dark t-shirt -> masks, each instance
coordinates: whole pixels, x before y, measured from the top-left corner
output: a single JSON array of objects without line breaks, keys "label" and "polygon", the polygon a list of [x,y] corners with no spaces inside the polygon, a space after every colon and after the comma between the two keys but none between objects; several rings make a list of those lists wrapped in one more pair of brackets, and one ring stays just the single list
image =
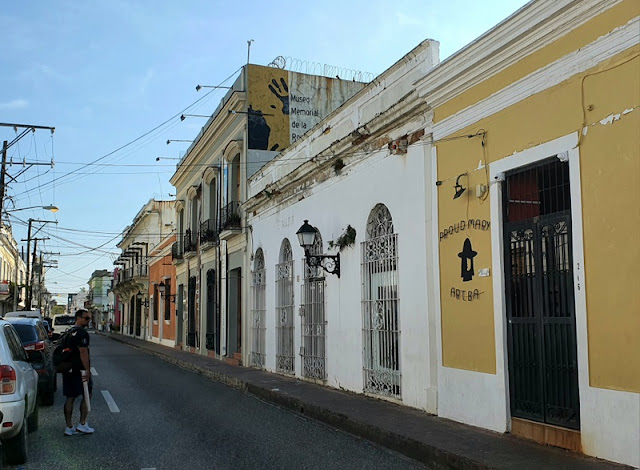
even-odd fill
[{"label": "dark t-shirt", "polygon": [[68,345],[73,348],[74,352],[72,363],[72,371],[74,372],[84,370],[84,366],[81,361],[80,354],[78,348],[83,347],[89,348],[90,338],[88,332],[83,328],[73,328],[68,334]]}]

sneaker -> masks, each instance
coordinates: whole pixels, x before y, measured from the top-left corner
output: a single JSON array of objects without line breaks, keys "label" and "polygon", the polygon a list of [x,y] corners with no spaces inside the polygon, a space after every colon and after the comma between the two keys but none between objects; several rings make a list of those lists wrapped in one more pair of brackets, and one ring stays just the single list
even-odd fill
[{"label": "sneaker", "polygon": [[87,434],[94,433],[95,430],[92,428],[86,423],[84,424],[79,424],[76,426],[76,430],[81,433]]},{"label": "sneaker", "polygon": [[76,434],[78,434],[75,427],[65,427],[64,436],[72,436]]}]

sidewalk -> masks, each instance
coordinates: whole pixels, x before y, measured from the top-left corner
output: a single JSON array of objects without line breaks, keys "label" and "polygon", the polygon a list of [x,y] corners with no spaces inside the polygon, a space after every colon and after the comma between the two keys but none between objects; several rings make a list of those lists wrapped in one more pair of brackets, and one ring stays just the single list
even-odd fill
[{"label": "sidewalk", "polygon": [[251,368],[230,365],[222,361],[130,337],[114,333],[98,332],[97,333],[148,352],[186,369],[192,370],[214,380],[247,392],[268,401],[371,441],[415,459],[434,469],[566,469],[623,469],[627,467],[573,453],[560,449],[541,445],[506,434],[495,433],[434,416],[421,411],[361,395],[343,391]]}]

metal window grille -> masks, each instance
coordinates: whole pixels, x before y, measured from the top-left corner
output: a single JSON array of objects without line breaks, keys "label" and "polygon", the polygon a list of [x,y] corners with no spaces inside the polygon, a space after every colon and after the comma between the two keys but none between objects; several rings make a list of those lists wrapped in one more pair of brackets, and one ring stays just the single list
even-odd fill
[{"label": "metal window grille", "polygon": [[294,374],[294,325],[293,321],[294,307],[293,274],[293,259],[291,247],[289,241],[285,239],[282,244],[280,255],[280,263],[276,265],[276,294],[277,298],[276,313],[276,332],[277,340],[276,363],[276,371],[289,374]]},{"label": "metal window grille", "polygon": [[252,337],[251,341],[252,347],[250,355],[250,365],[256,367],[262,368],[265,366],[266,352],[266,323],[265,319],[266,313],[266,274],[264,257],[262,249],[257,250],[254,268],[252,275],[253,303],[252,308],[252,322],[251,327]]},{"label": "metal window grille", "polygon": [[387,207],[379,203],[371,213],[367,227],[367,239],[361,243],[362,261],[362,304],[363,326],[363,363],[364,391],[371,393],[401,399],[401,373],[399,353],[400,338],[398,281],[397,234],[393,234],[393,223]]},{"label": "metal window grille", "polygon": [[[321,267],[309,267],[306,263],[306,259],[303,259],[304,282],[302,286],[302,302],[300,311],[302,327],[302,345],[300,353],[302,358],[302,373],[304,377],[322,380],[326,379],[326,339],[325,335],[326,329],[325,304],[325,278]],[[322,254],[322,239],[318,231],[314,245],[311,249],[311,254]]]}]

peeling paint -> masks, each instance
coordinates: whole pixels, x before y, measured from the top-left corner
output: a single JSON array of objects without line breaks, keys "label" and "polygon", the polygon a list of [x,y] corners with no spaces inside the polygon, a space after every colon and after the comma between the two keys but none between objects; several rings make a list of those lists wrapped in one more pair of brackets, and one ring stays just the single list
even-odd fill
[{"label": "peeling paint", "polygon": [[612,123],[615,121],[620,119],[621,114],[611,114],[599,122],[603,125],[607,125]]}]

